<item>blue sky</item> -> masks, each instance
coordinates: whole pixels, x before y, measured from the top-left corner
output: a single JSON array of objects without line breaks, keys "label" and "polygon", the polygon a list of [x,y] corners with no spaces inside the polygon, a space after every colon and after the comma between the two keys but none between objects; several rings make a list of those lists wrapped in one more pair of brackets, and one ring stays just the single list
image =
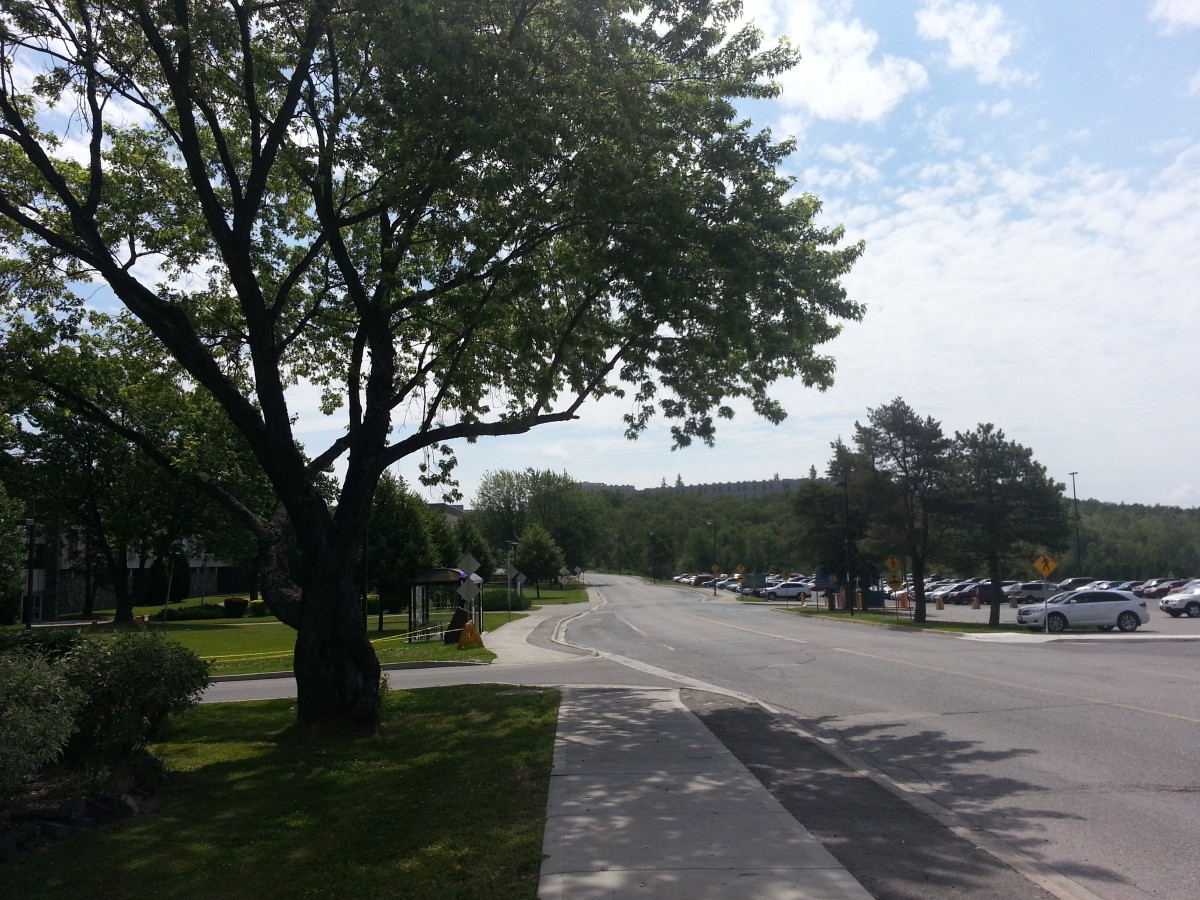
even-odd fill
[{"label": "blue sky", "polygon": [[[1122,503],[1200,505],[1200,413],[1194,372],[1200,315],[1200,0],[913,0],[749,0],[744,11],[773,41],[786,33],[804,58],[783,80],[779,99],[747,109],[757,124],[799,141],[787,168],[799,189],[824,199],[824,224],[844,223],[849,240],[866,240],[866,253],[844,283],[867,310],[864,322],[850,325],[826,350],[838,359],[837,384],[824,394],[783,382],[776,389],[790,416],[776,428],[744,409],[719,429],[715,448],[696,446],[672,453],[665,428],[654,428],[635,443],[622,438],[620,401],[592,404],[578,422],[458,447],[460,483],[468,505],[486,472],[530,467],[566,472],[577,479],[647,487],[680,477],[688,483],[804,476],[813,465],[823,472],[833,439],[850,437],[869,409],[901,397],[919,413],[939,419],[948,435],[989,421],[1026,447],[1070,490],[1070,472],[1077,471],[1078,496]],[[397,471],[415,484],[418,460],[401,463]]]}]

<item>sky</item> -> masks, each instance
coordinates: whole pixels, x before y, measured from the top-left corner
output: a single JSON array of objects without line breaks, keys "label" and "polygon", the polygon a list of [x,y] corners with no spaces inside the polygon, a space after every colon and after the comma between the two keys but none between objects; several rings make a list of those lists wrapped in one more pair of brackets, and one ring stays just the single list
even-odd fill
[{"label": "sky", "polygon": [[[1200,321],[1200,0],[919,0],[748,0],[744,13],[773,41],[786,34],[803,58],[782,80],[781,96],[747,111],[756,124],[798,141],[785,169],[800,190],[823,198],[823,225],[843,224],[849,241],[865,240],[866,252],[843,284],[867,314],[823,349],[838,360],[835,385],[823,394],[786,381],[775,388],[790,416],[776,427],[741,408],[733,422],[719,424],[715,446],[672,451],[666,428],[653,428],[634,443],[623,438],[619,400],[590,405],[578,421],[459,447],[459,481],[468,507],[487,472],[530,467],[565,472],[580,481],[651,487],[680,478],[687,484],[806,476],[813,465],[823,474],[834,439],[851,440],[856,420],[898,397],[951,435],[990,422],[1030,449],[1051,475],[1083,499],[1192,507],[1200,505],[1200,410],[1195,372]],[[418,477],[414,461],[397,466],[411,484]]]}]

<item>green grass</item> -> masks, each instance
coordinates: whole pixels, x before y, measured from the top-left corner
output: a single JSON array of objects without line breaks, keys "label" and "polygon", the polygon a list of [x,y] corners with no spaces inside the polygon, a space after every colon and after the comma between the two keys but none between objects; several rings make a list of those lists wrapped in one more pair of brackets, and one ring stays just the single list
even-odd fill
[{"label": "green grass", "polygon": [[[286,625],[270,620],[253,620],[249,623],[242,624],[218,623],[151,623],[148,627],[164,634],[214,663],[213,675],[247,674],[291,670],[295,631]],[[461,649],[438,642],[407,643],[407,618],[400,617],[389,622],[386,618],[384,632],[378,632],[372,619],[367,635],[374,645],[381,664],[413,662],[491,662],[496,656],[485,648]],[[507,614],[485,614],[484,631],[496,630],[507,621]]]},{"label": "green grass", "polygon": [[541,597],[538,597],[536,588],[530,588],[526,586],[526,596],[530,599],[533,606],[569,604],[586,602],[588,599],[586,589],[581,586],[575,586],[568,588],[553,588],[545,586],[541,587]]},{"label": "green grass", "polygon": [[957,633],[977,633],[981,631],[1000,632],[1021,632],[1025,630],[1009,623],[993,628],[984,623],[949,622],[928,620],[923,623],[914,622],[909,616],[911,611],[903,611],[899,617],[893,612],[867,611],[856,610],[852,618],[845,610],[831,610],[813,607],[798,607],[794,606],[783,611],[798,615],[827,618],[840,621],[855,621],[862,624],[896,626],[924,631],[933,631]]},{"label": "green grass", "polygon": [[96,828],[3,867],[4,895],[32,900],[85,894],[91,898],[291,898],[304,896],[350,898],[535,898],[540,868],[544,819],[559,696],[553,689],[518,695],[503,686],[487,685],[388,693],[380,734],[369,737],[317,734],[295,728],[293,700],[199,706],[153,750],[178,777],[162,791],[160,812]]}]

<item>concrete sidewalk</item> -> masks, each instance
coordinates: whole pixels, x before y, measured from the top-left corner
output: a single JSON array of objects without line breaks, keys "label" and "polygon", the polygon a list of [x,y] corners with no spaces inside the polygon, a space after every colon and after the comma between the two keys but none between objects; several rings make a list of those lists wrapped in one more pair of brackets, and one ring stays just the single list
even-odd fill
[{"label": "concrete sidewalk", "polygon": [[560,711],[549,797],[539,895],[544,900],[629,897],[690,900],[709,898],[870,898],[858,882],[810,835],[680,701],[678,689],[566,688]]}]

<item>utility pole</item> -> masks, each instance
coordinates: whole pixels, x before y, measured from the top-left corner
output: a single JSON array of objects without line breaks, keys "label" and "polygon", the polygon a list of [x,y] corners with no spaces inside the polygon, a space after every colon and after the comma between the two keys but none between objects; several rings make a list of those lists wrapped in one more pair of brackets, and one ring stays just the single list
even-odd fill
[{"label": "utility pole", "polygon": [[1072,480],[1072,487],[1074,510],[1076,541],[1076,575],[1082,574],[1082,554],[1079,511],[1075,476],[1080,473],[1076,470],[1069,473]]}]

